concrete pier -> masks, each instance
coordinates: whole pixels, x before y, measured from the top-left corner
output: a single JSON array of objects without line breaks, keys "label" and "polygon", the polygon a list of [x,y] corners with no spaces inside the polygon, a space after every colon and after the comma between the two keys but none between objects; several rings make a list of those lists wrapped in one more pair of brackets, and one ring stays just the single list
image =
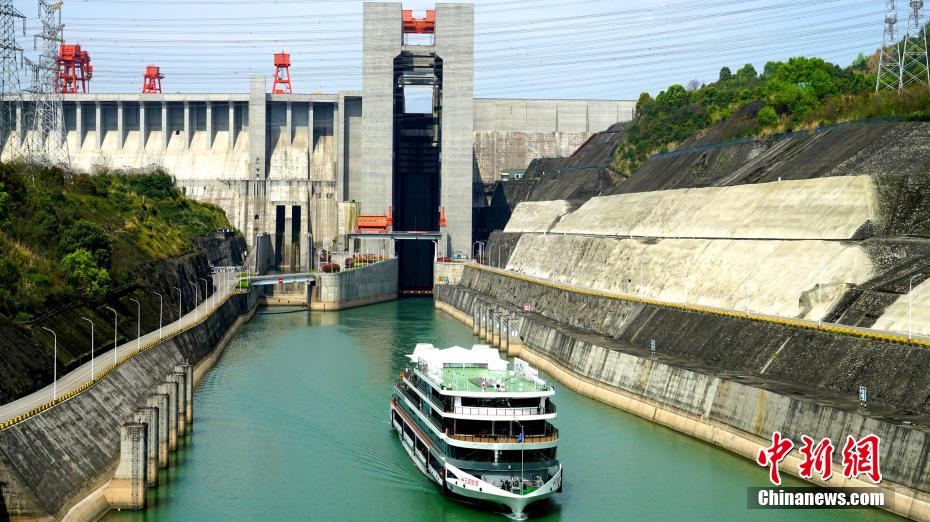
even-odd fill
[{"label": "concrete pier", "polygon": [[178,383],[171,381],[160,384],[157,389],[158,393],[168,395],[168,429],[167,433],[168,445],[169,450],[173,451],[177,449],[178,445]]},{"label": "concrete pier", "polygon": [[158,409],[155,407],[142,407],[137,410],[135,414],[135,421],[146,425],[146,486],[151,487],[156,486],[158,482],[159,440],[159,420]]},{"label": "concrete pier", "polygon": [[147,459],[146,448],[146,425],[141,423],[129,423],[122,426],[120,432],[120,458],[118,466],[110,483],[106,490],[105,494],[111,508],[136,510],[143,509],[145,505],[146,464]]},{"label": "concrete pier", "polygon": [[186,422],[188,425],[187,430],[190,431],[193,420],[193,394],[194,380],[193,369],[190,364],[183,364],[175,366],[175,372],[180,372],[185,374],[185,395],[186,399],[185,418]]},{"label": "concrete pier", "polygon": [[156,408],[158,411],[157,419],[158,417],[157,431],[158,435],[157,442],[158,446],[157,450],[158,454],[157,465],[160,469],[168,467],[169,461],[169,423],[170,411],[169,404],[170,396],[165,393],[158,393],[150,396],[147,402],[148,406]]},{"label": "concrete pier", "polygon": [[317,285],[312,289],[311,310],[338,310],[393,300],[397,298],[398,290],[398,260],[394,258],[363,267],[336,273],[323,273],[318,275]]},{"label": "concrete pier", "polygon": [[168,380],[175,382],[178,388],[177,395],[177,434],[180,439],[187,433],[187,377],[185,373],[181,372],[174,372],[168,376]]}]

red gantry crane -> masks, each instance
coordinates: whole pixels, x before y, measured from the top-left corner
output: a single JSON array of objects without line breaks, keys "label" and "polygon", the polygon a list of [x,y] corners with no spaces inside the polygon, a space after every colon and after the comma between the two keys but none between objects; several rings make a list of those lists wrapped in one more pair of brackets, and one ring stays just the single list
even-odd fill
[{"label": "red gantry crane", "polygon": [[272,92],[274,94],[291,94],[293,93],[289,68],[291,64],[290,54],[283,52],[274,54],[274,64],[276,68]]},{"label": "red gantry crane", "polygon": [[403,22],[402,20],[403,33],[408,34],[434,34],[435,30],[435,10],[427,10],[424,18],[415,18],[413,15],[413,10],[402,10]]},{"label": "red gantry crane", "polygon": [[161,81],[164,77],[164,75],[160,73],[160,67],[153,65],[146,66],[144,77],[144,81],[142,91],[143,94],[158,94],[162,93]]},{"label": "red gantry crane", "polygon": [[62,44],[59,49],[59,53],[57,57],[58,78],[55,87],[57,93],[90,93],[89,83],[93,76],[93,66],[88,52],[81,49],[80,45]]}]

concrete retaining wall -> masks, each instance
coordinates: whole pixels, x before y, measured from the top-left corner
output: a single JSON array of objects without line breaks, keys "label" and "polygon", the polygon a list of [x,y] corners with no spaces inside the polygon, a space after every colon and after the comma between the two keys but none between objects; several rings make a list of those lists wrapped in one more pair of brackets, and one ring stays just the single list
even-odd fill
[{"label": "concrete retaining wall", "polygon": [[782,241],[673,239],[651,240],[572,236],[523,234],[507,261],[507,269],[530,276],[612,293],[629,293],[657,299],[817,320],[823,317],[844,294],[849,284],[858,284],[870,278],[875,270],[867,253],[860,245],[829,241]]},{"label": "concrete retaining wall", "polygon": [[[437,306],[471,326],[475,314],[487,309],[513,316],[519,336],[511,344],[510,355],[519,355],[576,391],[752,459],[761,447],[768,445],[772,432],[777,430],[796,441],[803,435],[840,441],[851,435],[858,437],[871,433],[881,436],[881,459],[884,478],[883,487],[894,493],[892,511],[919,520],[930,520],[930,430],[882,418],[881,412],[858,410],[854,400],[835,399],[827,401],[801,393],[776,381],[768,382],[706,366],[690,366],[676,355],[665,355],[665,342],[659,341],[659,356],[651,357],[648,352],[560,324],[537,313],[518,313],[519,308],[501,297],[514,289],[504,288],[494,296],[460,286],[446,286],[436,290]],[[869,486],[835,473],[831,481],[819,483],[833,487]],[[565,302],[566,295],[560,295],[562,312],[580,317],[591,312]],[[782,464],[781,471],[797,475],[799,460],[795,453]],[[551,311],[551,302],[537,303],[537,309]],[[611,315],[611,310],[603,310],[602,317]],[[649,315],[656,311],[641,310]]]},{"label": "concrete retaining wall", "polygon": [[[72,506],[102,488],[114,475],[120,457],[120,433],[122,424],[133,421],[138,408],[145,407],[162,382],[182,364],[199,362],[211,356],[243,314],[257,303],[249,294],[233,296],[204,322],[133,357],[112,371],[105,379],[69,400],[0,432],[0,513],[16,519],[62,519]],[[187,404],[187,397],[174,397],[177,402]],[[175,409],[175,416],[187,415]]]},{"label": "concrete retaining wall", "polygon": [[[661,352],[697,368],[710,367],[754,380],[762,379],[788,384],[808,394],[855,399],[859,385],[867,386],[871,405],[897,415],[930,415],[930,350],[853,336],[839,336],[824,330],[799,328],[788,325],[657,306],[630,301],[567,291],[467,267],[459,286],[500,300],[522,309],[524,304],[531,304],[537,312],[566,327],[607,338],[648,353],[650,340],[655,339]],[[436,292],[447,292],[446,287],[440,287]]]},{"label": "concrete retaining wall", "polygon": [[904,332],[911,332],[915,335],[930,336],[930,279],[918,285],[914,286],[912,292],[901,296],[885,310],[883,314],[875,321],[874,328]]},{"label": "concrete retaining wall", "polygon": [[434,272],[435,284],[457,284],[459,281],[463,273],[465,265],[463,263],[445,262],[434,263]]},{"label": "concrete retaining wall", "polygon": [[392,259],[363,267],[330,274],[324,273],[318,274],[317,284],[314,288],[311,303],[311,310],[337,310],[392,300],[397,298],[398,288],[398,259]]},{"label": "concrete retaining wall", "polygon": [[508,221],[504,232],[509,233],[532,232],[548,232],[561,218],[573,209],[569,201],[557,200],[556,201],[534,202],[522,202],[517,205]]},{"label": "concrete retaining wall", "polygon": [[[563,217],[552,231],[558,233],[649,237],[728,238],[759,239],[850,239],[867,235],[876,216],[876,188],[870,176],[850,176],[720,187],[698,188],[624,194],[591,198],[577,210]],[[528,231],[543,232],[547,229],[525,230],[511,229],[508,223],[507,232]]]},{"label": "concrete retaining wall", "polygon": [[476,99],[474,105],[474,157],[481,181],[487,183],[498,181],[503,170],[514,168],[524,168],[536,158],[569,156],[593,134],[605,130],[615,123],[633,120],[636,102],[631,100],[536,100],[514,99]]}]

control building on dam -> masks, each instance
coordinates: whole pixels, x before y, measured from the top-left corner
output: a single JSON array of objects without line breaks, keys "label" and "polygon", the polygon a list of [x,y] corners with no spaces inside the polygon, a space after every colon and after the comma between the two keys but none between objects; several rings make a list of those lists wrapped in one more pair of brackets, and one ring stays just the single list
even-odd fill
[{"label": "control building on dam", "polygon": [[[430,287],[433,257],[469,257],[472,246],[472,208],[483,195],[482,183],[494,182],[505,169],[523,167],[536,157],[568,155],[591,135],[634,116],[635,101],[474,99],[474,7],[469,4],[439,4],[423,18],[415,18],[398,3],[364,3],[362,91],[344,91],[333,94],[269,94],[269,78],[252,75],[247,94],[63,94],[65,138],[71,164],[78,170],[164,168],[188,196],[220,205],[250,244],[259,233],[270,233],[276,267],[283,270],[308,268],[311,248],[343,249],[352,238],[370,252],[393,248],[401,261],[401,285],[410,288]],[[32,124],[33,102],[28,94],[15,102],[16,126],[3,137],[3,159],[24,153]],[[391,217],[393,236],[352,235],[358,215]],[[405,94],[411,89],[432,89],[431,108],[410,109]]]}]

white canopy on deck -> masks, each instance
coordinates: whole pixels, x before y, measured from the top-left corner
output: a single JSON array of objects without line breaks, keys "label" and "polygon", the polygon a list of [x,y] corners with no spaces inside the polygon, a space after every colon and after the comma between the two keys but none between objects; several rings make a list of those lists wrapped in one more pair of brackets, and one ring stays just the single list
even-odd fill
[{"label": "white canopy on deck", "polygon": [[499,350],[491,348],[487,345],[475,345],[470,349],[457,346],[443,349],[435,348],[432,344],[424,343],[418,343],[415,348],[414,353],[406,355],[412,362],[425,366],[430,377],[441,382],[441,373],[443,368],[447,366],[484,366],[493,371],[506,371],[509,363],[500,357]]}]

